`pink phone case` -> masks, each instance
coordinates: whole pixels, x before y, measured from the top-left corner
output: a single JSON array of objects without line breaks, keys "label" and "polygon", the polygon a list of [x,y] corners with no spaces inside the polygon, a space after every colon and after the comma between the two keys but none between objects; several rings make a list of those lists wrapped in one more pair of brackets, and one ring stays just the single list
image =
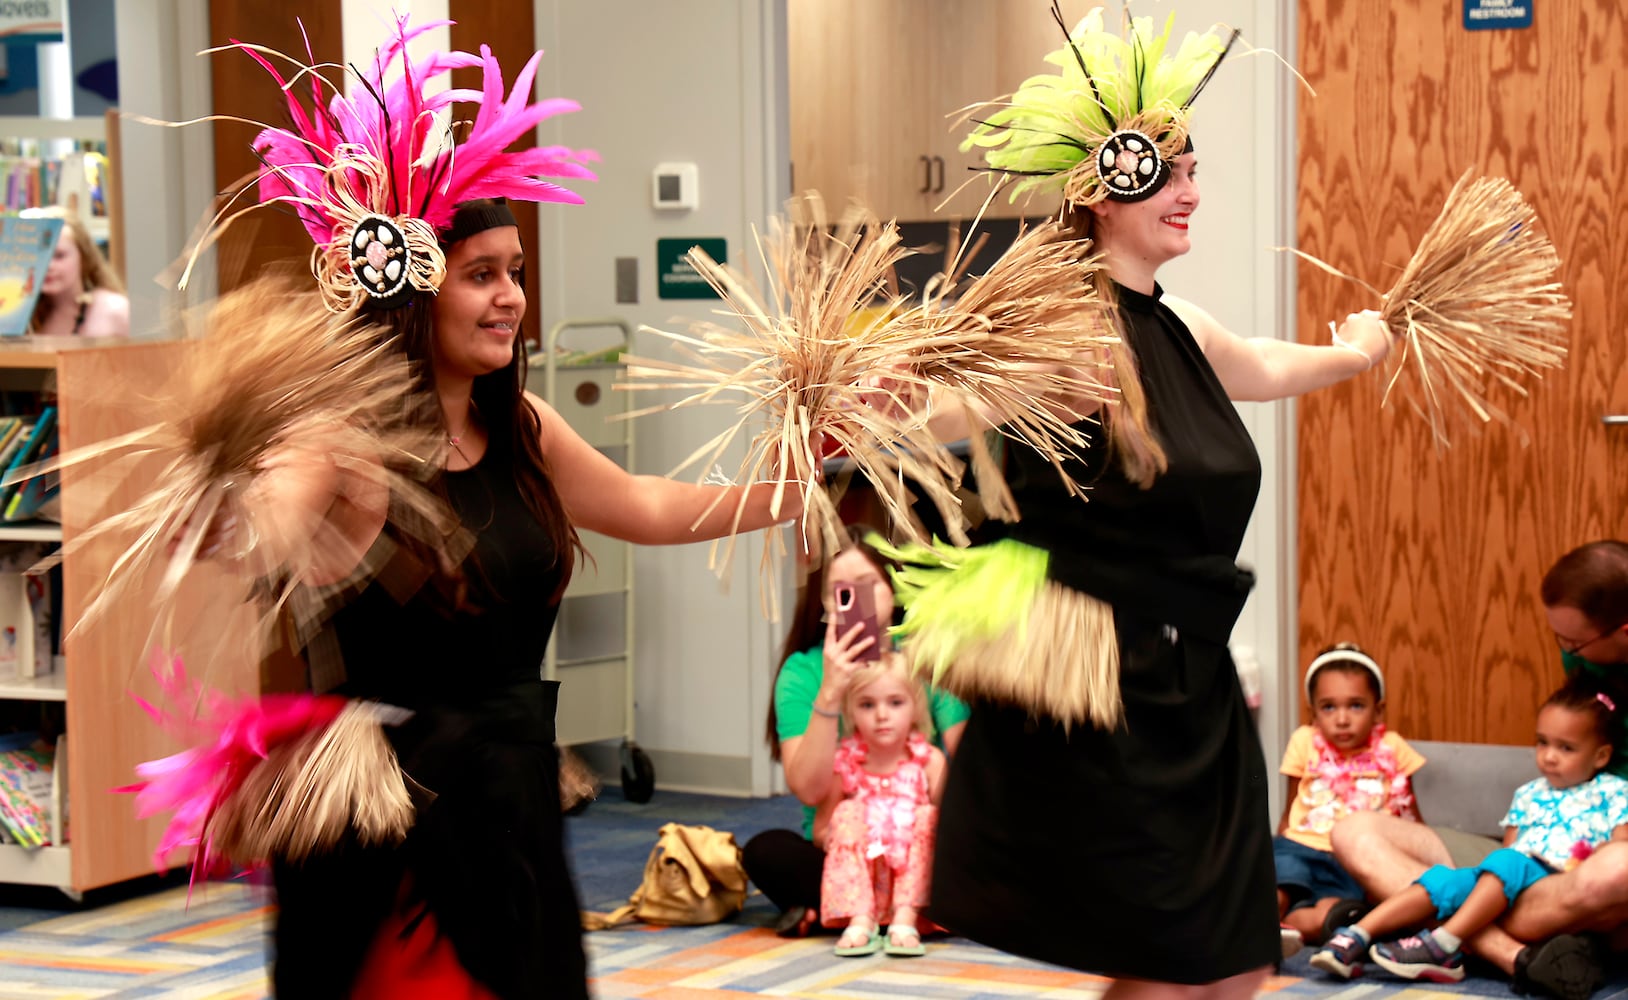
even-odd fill
[{"label": "pink phone case", "polygon": [[862,623],[864,627],[856,641],[868,635],[872,640],[872,645],[859,653],[857,658],[863,661],[874,661],[881,657],[883,639],[877,625],[872,588],[868,586],[858,587],[848,584],[838,584],[835,589],[837,633],[844,634],[856,623]]}]

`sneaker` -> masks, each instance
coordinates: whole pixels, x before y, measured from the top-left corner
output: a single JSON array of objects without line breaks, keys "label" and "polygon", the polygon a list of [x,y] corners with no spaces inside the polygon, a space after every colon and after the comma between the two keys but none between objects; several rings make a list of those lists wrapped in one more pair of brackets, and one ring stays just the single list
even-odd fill
[{"label": "sneaker", "polygon": [[1287,959],[1296,954],[1304,947],[1304,941],[1301,932],[1285,925],[1280,925],[1281,957]]},{"label": "sneaker", "polygon": [[1310,960],[1311,966],[1341,978],[1348,979],[1361,974],[1364,959],[1368,952],[1368,948],[1350,927],[1342,927],[1329,937],[1323,946]]},{"label": "sneaker", "polygon": [[1326,914],[1322,930],[1322,939],[1326,941],[1333,937],[1340,929],[1353,926],[1373,908],[1364,899],[1339,898],[1332,903]]},{"label": "sneaker", "polygon": [[1581,935],[1561,934],[1523,948],[1516,958],[1512,988],[1518,993],[1539,994],[1565,1000],[1585,1000],[1603,985],[1604,973],[1599,955],[1591,938]]},{"label": "sneaker", "polygon": [[1377,943],[1372,947],[1370,954],[1375,963],[1398,977],[1412,980],[1421,979],[1433,982],[1459,982],[1465,978],[1464,956],[1461,950],[1445,951],[1429,930],[1422,930],[1416,935],[1391,942]]}]

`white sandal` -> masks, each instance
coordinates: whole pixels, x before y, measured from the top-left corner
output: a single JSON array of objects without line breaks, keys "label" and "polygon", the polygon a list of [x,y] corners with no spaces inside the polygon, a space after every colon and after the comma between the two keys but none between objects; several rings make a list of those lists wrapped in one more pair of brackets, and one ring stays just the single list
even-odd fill
[{"label": "white sandal", "polygon": [[[888,926],[885,954],[895,957],[920,957],[925,955],[925,950],[918,927],[912,924],[893,923]],[[895,943],[896,938],[907,943]]]},{"label": "white sandal", "polygon": [[841,934],[834,949],[834,954],[840,957],[861,957],[874,954],[883,949],[884,942],[876,924],[871,921],[854,921]]}]

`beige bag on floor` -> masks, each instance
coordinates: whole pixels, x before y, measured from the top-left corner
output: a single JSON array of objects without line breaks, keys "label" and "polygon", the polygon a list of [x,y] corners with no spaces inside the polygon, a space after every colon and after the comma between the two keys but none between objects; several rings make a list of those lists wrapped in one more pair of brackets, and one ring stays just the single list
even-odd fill
[{"label": "beige bag on floor", "polygon": [[661,827],[658,842],[647,859],[642,883],[627,904],[608,914],[583,911],[584,930],[600,930],[635,921],[674,926],[711,924],[727,920],[743,908],[748,880],[740,861],[741,853],[732,834],[707,827],[669,823]]}]

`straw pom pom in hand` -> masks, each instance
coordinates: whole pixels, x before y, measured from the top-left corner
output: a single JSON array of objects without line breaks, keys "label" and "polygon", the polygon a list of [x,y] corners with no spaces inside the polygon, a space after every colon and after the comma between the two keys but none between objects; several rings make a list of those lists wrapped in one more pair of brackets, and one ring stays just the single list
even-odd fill
[{"label": "straw pom pom in hand", "polygon": [[[694,335],[654,331],[674,342],[689,362],[629,359],[630,388],[687,390],[690,395],[656,410],[739,399],[737,422],[682,462],[708,469],[753,421],[768,424],[751,440],[740,479],[800,484],[805,492],[805,536],[813,553],[837,551],[840,520],[833,501],[819,487],[826,445],[835,446],[873,486],[891,521],[905,537],[925,541],[911,510],[913,488],[934,501],[953,540],[965,545],[967,521],[957,493],[965,467],[929,429],[930,404],[966,408],[1003,434],[1030,444],[1060,466],[1084,441],[1058,400],[1089,409],[1116,396],[1105,380],[1112,329],[1088,279],[1096,260],[1051,224],[1029,232],[982,277],[964,282],[940,275],[915,302],[894,290],[893,268],[913,252],[903,247],[896,226],[855,211],[829,226],[818,198],[793,203],[796,221],[775,220],[760,244],[771,286],[760,296],[748,278],[694,250],[690,261],[724,299],[727,314],[746,329],[715,323],[696,324]],[[984,502],[997,516],[1016,517],[995,462],[979,439],[972,453]]]},{"label": "straw pom pom in hand", "polygon": [[[1571,315],[1570,301],[1554,277],[1560,262],[1533,209],[1506,179],[1474,178],[1466,172],[1453,187],[1441,211],[1392,287],[1384,295],[1380,315],[1396,341],[1384,400],[1396,392],[1428,420],[1437,444],[1446,444],[1453,396],[1476,417],[1475,427],[1494,419],[1509,420],[1487,397],[1500,385],[1525,396],[1523,380],[1562,365],[1566,354],[1565,326]],[[1298,256],[1339,277],[1358,280],[1305,253]]]}]

